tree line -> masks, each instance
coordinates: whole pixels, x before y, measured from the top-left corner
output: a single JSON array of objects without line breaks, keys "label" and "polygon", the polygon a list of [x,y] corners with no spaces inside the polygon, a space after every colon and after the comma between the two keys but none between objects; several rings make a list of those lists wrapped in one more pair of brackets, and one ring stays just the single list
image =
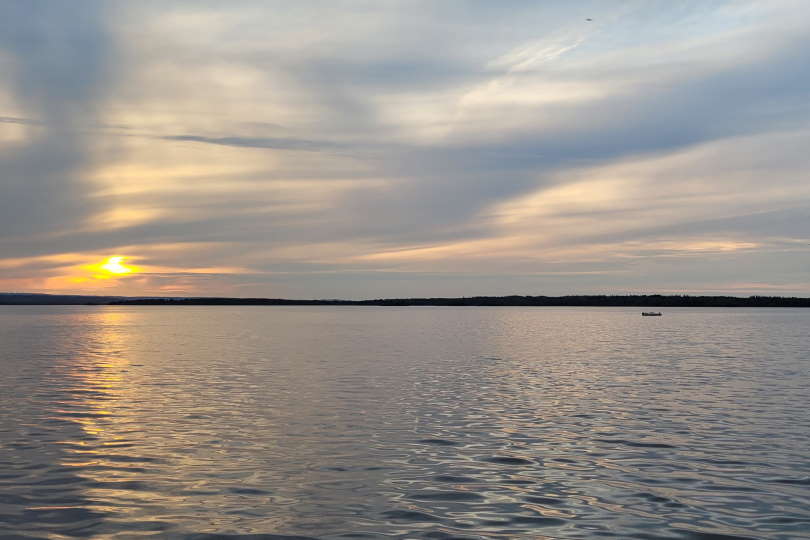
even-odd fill
[{"label": "tree line", "polygon": [[332,305],[387,306],[562,306],[655,307],[810,307],[810,298],[766,296],[754,296],[744,297],[722,296],[654,295],[577,295],[555,296],[482,296],[451,298],[402,298],[359,300],[348,300],[332,299],[310,300],[251,298],[198,297],[188,298],[149,298],[118,300],[109,303],[123,305]]}]

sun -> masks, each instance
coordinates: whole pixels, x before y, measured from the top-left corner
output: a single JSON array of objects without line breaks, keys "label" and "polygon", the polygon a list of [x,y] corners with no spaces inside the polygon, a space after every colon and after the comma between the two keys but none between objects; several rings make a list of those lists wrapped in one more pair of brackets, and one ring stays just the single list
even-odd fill
[{"label": "sun", "polygon": [[133,272],[133,268],[125,266],[121,262],[126,258],[122,256],[114,256],[107,258],[101,266],[100,264],[100,268],[105,271],[114,274],[127,274]]},{"label": "sun", "polygon": [[[140,272],[139,268],[135,266],[122,264],[129,257],[123,256],[111,256],[95,264],[85,266],[84,269],[90,272],[94,280],[103,280],[121,278]],[[77,280],[84,281],[92,279],[89,277],[78,277]]]},{"label": "sun", "polygon": [[107,281],[110,285],[118,279],[126,279],[142,272],[142,268],[129,264],[124,265],[124,261],[132,257],[116,255],[110,256],[95,263],[76,267],[81,273],[77,273],[69,276],[64,277],[72,283],[87,283]]}]

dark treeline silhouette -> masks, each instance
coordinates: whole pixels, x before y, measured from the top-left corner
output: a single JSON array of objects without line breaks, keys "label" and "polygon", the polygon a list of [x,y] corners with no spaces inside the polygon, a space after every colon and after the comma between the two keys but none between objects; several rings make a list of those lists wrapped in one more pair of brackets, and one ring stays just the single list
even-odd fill
[{"label": "dark treeline silhouette", "polygon": [[742,297],[722,296],[656,295],[573,295],[553,297],[547,296],[524,296],[515,295],[498,297],[484,296],[453,298],[418,298],[355,300],[339,300],[335,299],[309,300],[254,298],[228,298],[208,297],[186,298],[157,298],[120,300],[109,303],[128,305],[325,305],[390,306],[572,306],[657,307],[810,307],[810,298],[759,296]]},{"label": "dark treeline silhouette", "polygon": [[107,304],[117,301],[132,299],[124,296],[99,296],[77,295],[57,295],[33,293],[0,293],[0,305],[70,305],[93,304]]},{"label": "dark treeline silhouette", "polygon": [[298,305],[391,306],[579,306],[674,307],[810,307],[810,298],[762,296],[739,297],[727,296],[654,295],[580,295],[554,296],[482,296],[455,298],[405,298],[353,300],[328,299],[310,300],[254,298],[202,297],[173,298],[169,297],[126,297],[36,294],[32,293],[0,293],[0,304],[28,304],[51,305],[78,304],[155,305]]}]

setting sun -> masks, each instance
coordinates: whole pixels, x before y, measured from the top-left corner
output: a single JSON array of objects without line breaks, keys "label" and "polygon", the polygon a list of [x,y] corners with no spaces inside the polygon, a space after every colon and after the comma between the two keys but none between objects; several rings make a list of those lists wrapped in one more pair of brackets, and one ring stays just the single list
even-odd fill
[{"label": "setting sun", "polygon": [[125,274],[133,272],[133,268],[127,267],[121,264],[125,257],[119,256],[115,256],[107,259],[103,265],[102,264],[100,268],[108,272],[115,274]]},{"label": "setting sun", "polygon": [[[92,279],[99,280],[104,280],[114,278],[118,278],[137,273],[141,270],[139,268],[131,265],[124,265],[123,261],[129,257],[121,256],[111,256],[99,262],[85,267],[92,272]],[[73,281],[84,281],[90,278],[80,278]]]}]

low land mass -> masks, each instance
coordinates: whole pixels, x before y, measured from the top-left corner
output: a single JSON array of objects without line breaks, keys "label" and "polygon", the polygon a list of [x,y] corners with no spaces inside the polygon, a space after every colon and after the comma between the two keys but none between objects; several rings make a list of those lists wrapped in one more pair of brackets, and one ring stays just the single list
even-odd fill
[{"label": "low land mass", "polygon": [[406,298],[359,300],[305,300],[246,298],[228,298],[138,299],[111,302],[117,304],[152,305],[341,305],[376,306],[600,306],[681,307],[810,307],[810,298],[753,296],[749,297],[710,296],[614,295],[525,296],[483,296],[452,298]]},{"label": "low land mass", "polygon": [[739,297],[727,296],[654,295],[577,295],[555,296],[482,296],[451,298],[404,298],[353,300],[330,299],[310,300],[254,298],[202,297],[126,297],[34,294],[25,293],[0,293],[0,305],[74,305],[79,304],[112,305],[307,305],[372,306],[567,306],[666,307],[810,307],[810,298],[794,297],[760,296]]}]

